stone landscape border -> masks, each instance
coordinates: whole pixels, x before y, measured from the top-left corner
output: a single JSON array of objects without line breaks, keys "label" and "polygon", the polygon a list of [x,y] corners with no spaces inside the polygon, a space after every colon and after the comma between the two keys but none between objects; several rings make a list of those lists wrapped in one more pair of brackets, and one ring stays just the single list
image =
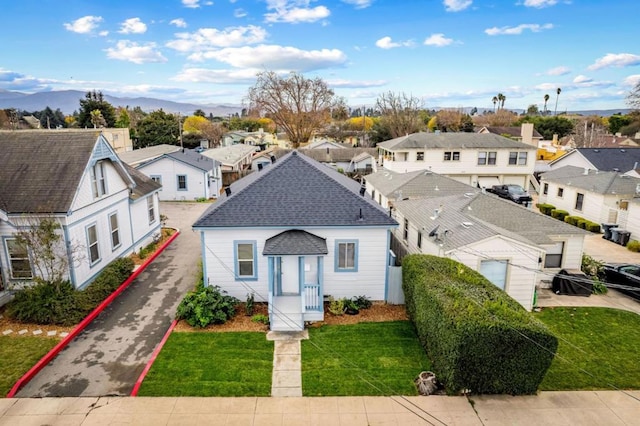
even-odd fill
[{"label": "stone landscape border", "polygon": [[149,264],[175,240],[180,233],[179,229],[175,229],[175,232],[152,254],[137,268],[133,272],[117,289],[102,302],[77,325],[71,332],[43,357],[26,373],[17,381],[7,395],[7,398],[13,398],[23,386],[27,384],[30,380],[50,362],[81,332],[120,294],[126,289]]}]

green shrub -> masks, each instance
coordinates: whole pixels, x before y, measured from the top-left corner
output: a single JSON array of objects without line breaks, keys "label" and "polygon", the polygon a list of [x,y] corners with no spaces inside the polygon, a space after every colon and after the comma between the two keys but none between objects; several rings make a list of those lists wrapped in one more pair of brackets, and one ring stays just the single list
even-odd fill
[{"label": "green shrub", "polygon": [[14,299],[7,305],[6,314],[11,318],[18,321],[23,322],[39,324],[66,325],[73,325],[76,291],[72,284],[68,281],[58,282],[59,283],[40,282],[15,293]]},{"label": "green shrub", "polygon": [[261,323],[265,325],[268,325],[270,321],[269,322],[269,317],[263,314],[255,314],[257,315],[253,315],[251,319],[252,322]]},{"label": "green shrub", "polygon": [[557,338],[540,322],[515,301],[477,272],[453,260],[425,255],[410,255],[403,258],[403,285],[408,313],[415,326],[422,344],[433,366],[433,370],[450,395],[468,389],[475,393],[522,394],[534,394],[552,361],[558,345]]},{"label": "green shrub", "polygon": [[335,315],[342,315],[344,312],[344,300],[346,299],[337,299],[337,300],[332,297],[330,297],[329,302],[329,312]]},{"label": "green shrub", "polygon": [[555,206],[545,203],[541,203],[543,204],[538,204],[538,207],[541,213],[547,215],[551,215],[551,213],[554,209],[555,211]]},{"label": "green shrub", "polygon": [[585,225],[585,229],[590,232],[596,233],[600,233],[601,231],[601,225],[597,223],[589,221],[587,221]]},{"label": "green shrub", "polygon": [[366,296],[362,295],[363,296],[358,296],[354,298],[353,299],[354,304],[356,305],[357,309],[369,309],[372,305],[372,303],[370,299]]},{"label": "green shrub", "polygon": [[552,217],[561,221],[564,221],[565,217],[569,215],[568,211],[556,209],[551,211],[551,217]]},{"label": "green shrub", "polygon": [[626,246],[629,251],[636,252],[640,252],[640,241],[636,240],[630,240],[627,244],[627,246]]},{"label": "green shrub", "polygon": [[203,328],[213,324],[222,324],[235,315],[235,306],[240,302],[235,297],[229,296],[217,286],[207,286],[187,293],[180,303],[177,309],[176,319],[184,319],[190,326]]},{"label": "green shrub", "polygon": [[581,217],[576,217],[576,221],[575,226],[582,229],[586,229],[586,227],[587,219],[585,219]]},{"label": "green shrub", "polygon": [[606,286],[603,282],[596,278],[593,281],[593,294],[599,295],[600,294],[605,294],[608,292],[608,288]]},{"label": "green shrub", "polygon": [[579,217],[577,216],[566,216],[564,219],[565,222],[571,225],[576,226],[576,223]]},{"label": "green shrub", "polygon": [[138,256],[140,259],[144,259],[156,251],[157,247],[157,243],[156,242],[152,242],[143,248],[139,251]]},{"label": "green shrub", "polygon": [[255,305],[255,297],[253,292],[247,294],[247,297],[245,305],[245,314],[248,316],[252,316],[254,311]]},{"label": "green shrub", "polygon": [[90,285],[83,290],[77,293],[77,303],[79,311],[82,312],[81,318],[83,318],[112,293],[131,275],[134,267],[134,263],[132,259],[128,257],[124,257],[113,261],[103,269],[103,270]]}]

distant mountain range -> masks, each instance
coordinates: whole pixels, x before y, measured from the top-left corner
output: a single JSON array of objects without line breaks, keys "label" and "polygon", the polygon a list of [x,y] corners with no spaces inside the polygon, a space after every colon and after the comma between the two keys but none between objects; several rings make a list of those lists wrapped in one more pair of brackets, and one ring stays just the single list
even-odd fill
[{"label": "distant mountain range", "polygon": [[[86,92],[73,90],[41,92],[30,94],[14,91],[0,90],[0,109],[13,108],[30,112],[44,110],[47,106],[54,110],[59,109],[65,114],[71,114],[80,108],[79,100],[85,98]],[[243,107],[236,105],[223,104],[217,105],[204,105],[176,102],[153,98],[142,97],[134,98],[117,97],[104,94],[104,99],[115,107],[138,107],[147,112],[162,109],[167,112],[191,115],[195,110],[200,109],[209,115],[225,117],[231,114],[239,113]]]},{"label": "distant mountain range", "polygon": [[[0,89],[0,109],[13,108],[30,112],[44,110],[47,106],[54,110],[59,109],[65,114],[71,114],[80,108],[79,100],[85,98],[86,92],[73,90],[41,92],[30,94]],[[155,98],[139,97],[135,98],[117,97],[104,94],[104,99],[115,107],[138,107],[147,112],[162,109],[167,112],[191,115],[195,110],[200,109],[206,113],[215,116],[226,117],[230,114],[240,113],[242,108],[238,105],[224,104],[215,105],[211,104],[202,105],[198,104],[174,102]],[[617,109],[589,110],[577,111],[567,111],[567,114],[610,116],[617,113],[627,114],[631,109]],[[492,111],[493,107],[478,108],[479,113],[484,110]],[[472,111],[473,107],[464,107],[463,110],[468,113]],[[522,113],[523,109],[512,109],[513,112]],[[438,110],[443,108],[433,108]]]}]

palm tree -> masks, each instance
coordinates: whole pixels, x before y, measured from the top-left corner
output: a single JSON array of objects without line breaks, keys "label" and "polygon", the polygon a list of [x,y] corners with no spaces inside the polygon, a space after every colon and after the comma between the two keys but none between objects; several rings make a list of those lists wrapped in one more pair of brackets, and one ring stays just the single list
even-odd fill
[{"label": "palm tree", "polygon": [[495,95],[492,99],[492,101],[494,105],[494,112],[495,114],[496,105],[498,101],[497,95],[496,97]]},{"label": "palm tree", "polygon": [[545,94],[544,97],[544,115],[547,115],[547,103],[550,97],[549,94]]},{"label": "palm tree", "polygon": [[557,88],[557,93],[555,107],[554,111],[554,115],[557,115],[557,107],[559,94],[561,93],[561,88]]},{"label": "palm tree", "polygon": [[501,97],[501,108],[504,109],[504,105],[506,100],[506,96],[501,94],[500,93]]}]

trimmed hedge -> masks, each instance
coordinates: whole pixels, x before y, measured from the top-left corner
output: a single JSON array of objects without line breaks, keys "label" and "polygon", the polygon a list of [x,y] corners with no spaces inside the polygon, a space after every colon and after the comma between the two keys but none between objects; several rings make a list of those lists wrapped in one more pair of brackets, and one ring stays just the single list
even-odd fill
[{"label": "trimmed hedge", "polygon": [[566,216],[564,219],[565,222],[569,224],[594,233],[601,233],[601,225],[597,223],[588,220],[579,216]]},{"label": "trimmed hedge", "polygon": [[586,230],[595,233],[600,233],[601,231],[601,225],[597,223],[589,221],[586,222],[585,228]]},{"label": "trimmed hedge", "polygon": [[564,221],[565,217],[568,216],[569,216],[569,212],[564,210],[555,209],[551,211],[551,217],[552,217],[561,221]]},{"label": "trimmed hedge", "polygon": [[538,209],[539,207],[540,212],[546,215],[550,216],[552,211],[555,210],[555,206],[554,206],[550,204],[545,203],[541,204],[538,204]]},{"label": "trimmed hedge", "polygon": [[86,317],[93,309],[122,284],[132,274],[134,263],[129,257],[116,259],[107,266],[86,289],[78,292],[68,280],[59,283],[41,282],[15,293],[15,297],[7,306],[7,315],[11,318],[23,322],[40,324],[63,325],[67,326],[76,324]]},{"label": "trimmed hedge", "polygon": [[433,370],[449,394],[456,394],[466,390],[479,394],[535,394],[551,363],[558,345],[557,338],[517,302],[477,272],[453,260],[429,255],[409,255],[403,258],[403,285],[408,313],[416,328],[420,340],[433,366]]}]

